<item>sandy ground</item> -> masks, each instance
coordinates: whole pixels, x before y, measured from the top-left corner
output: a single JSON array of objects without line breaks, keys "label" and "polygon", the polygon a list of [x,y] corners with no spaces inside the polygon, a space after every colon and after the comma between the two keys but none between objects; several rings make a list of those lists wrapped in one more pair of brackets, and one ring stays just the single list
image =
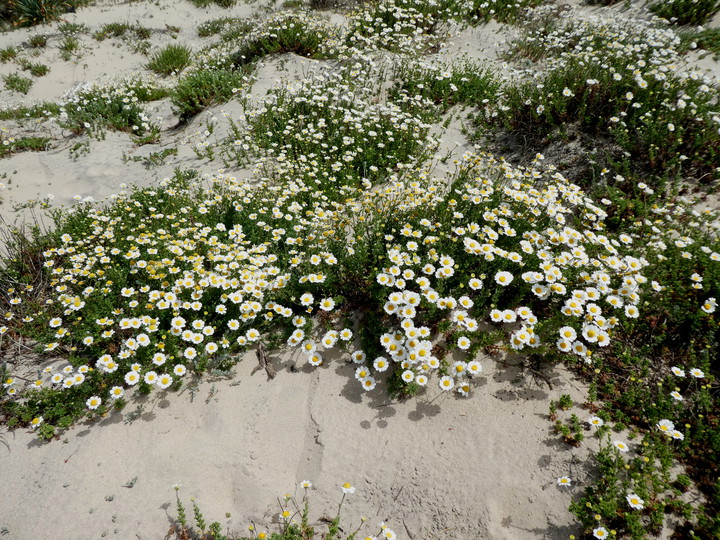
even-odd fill
[{"label": "sandy ground", "polygon": [[[241,532],[252,521],[270,524],[278,510],[277,497],[293,492],[298,481],[311,480],[311,519],[333,514],[341,496],[340,485],[347,481],[358,487],[343,509],[346,527],[354,527],[365,514],[374,530],[381,519],[404,538],[424,539],[525,538],[565,538],[578,531],[567,507],[573,496],[578,496],[589,473],[583,464],[589,450],[569,448],[553,433],[547,417],[548,401],[565,393],[581,400],[582,389],[563,368],[546,372],[554,388],[516,365],[522,358],[489,357],[484,360],[484,376],[479,379],[472,398],[458,399],[431,388],[425,396],[393,403],[382,392],[364,393],[352,376],[354,368],[340,358],[323,368],[290,372],[288,361],[274,355],[277,366],[285,366],[272,381],[261,372],[250,375],[257,363],[254,354],[248,352],[231,379],[201,381],[193,395],[188,389],[178,394],[156,393],[95,424],[77,426],[49,444],[40,443],[32,432],[1,433],[7,446],[0,445],[4,489],[0,492],[1,526],[9,530],[8,538],[160,538],[176,517],[173,484],[179,483],[186,506],[194,495],[209,520],[217,520]],[[575,485],[569,488],[556,486],[557,477],[571,475]],[[143,412],[132,421],[138,403]],[[137,478],[133,487],[122,487]]]},{"label": "sandy ground", "polygon": [[[522,358],[493,356],[483,359],[484,373],[470,399],[441,395],[434,387],[421,397],[393,403],[381,390],[362,394],[345,359],[339,358],[316,370],[290,371],[291,358],[274,356],[280,374],[272,381],[262,373],[250,374],[257,363],[252,352],[238,364],[232,378],[206,379],[178,394],[155,393],[94,424],[75,426],[55,441],[42,444],[32,432],[0,430],[0,537],[14,539],[162,538],[176,516],[173,485],[177,483],[186,506],[194,495],[207,517],[242,533],[251,521],[270,527],[278,509],[276,498],[295,491],[298,481],[311,480],[311,520],[335,513],[344,481],[358,487],[343,509],[347,532],[365,515],[373,533],[382,519],[402,537],[416,540],[565,538],[580,531],[567,506],[593,474],[585,464],[589,447],[571,448],[560,441],[547,417],[549,401],[567,393],[582,403],[585,389],[562,367],[545,373],[553,385],[521,368]],[[148,185],[171,174],[173,167],[195,167],[209,173],[220,166],[197,160],[186,142],[202,131],[208,119],[238,112],[233,103],[204,112],[181,130],[167,100],[151,105],[163,128],[161,144],[137,148],[126,135],[109,132],[104,140],[70,139],[49,122],[2,122],[14,135],[47,133],[55,142],[47,152],[17,154],[0,161],[0,181],[7,187],[0,195],[0,213],[6,223],[23,224],[32,213],[15,205],[52,196],[52,205],[72,205],[75,197],[101,199],[135,184]],[[0,88],[0,103],[7,105],[57,99],[81,82],[142,72],[146,59],[116,39],[98,43],[84,34],[82,57],[69,63],[60,59],[57,48],[60,38],[56,25],[0,34],[0,48],[22,45],[32,34],[48,34],[50,43],[37,59],[51,66],[50,74],[36,81],[27,97]],[[108,22],[137,22],[154,29],[152,45],[157,48],[173,41],[165,25],[180,26],[178,41],[199,49],[205,42],[194,31],[200,22],[220,16],[249,16],[263,9],[262,3],[241,4],[228,11],[217,8],[200,11],[184,0],[128,1],[106,0],[66,18],[96,30]],[[443,61],[463,55],[501,66],[498,53],[507,37],[496,24],[456,33],[434,60]],[[258,72],[254,90],[259,96],[283,78],[302,76],[312,62],[292,56],[266,60]],[[469,150],[460,114],[442,135],[438,156]],[[164,165],[148,169],[142,161],[151,152],[177,146],[179,154]],[[74,158],[69,149],[78,142],[87,142],[89,151]],[[557,477],[572,476],[573,487],[558,487]],[[18,70],[12,63],[0,65],[0,76]]]}]

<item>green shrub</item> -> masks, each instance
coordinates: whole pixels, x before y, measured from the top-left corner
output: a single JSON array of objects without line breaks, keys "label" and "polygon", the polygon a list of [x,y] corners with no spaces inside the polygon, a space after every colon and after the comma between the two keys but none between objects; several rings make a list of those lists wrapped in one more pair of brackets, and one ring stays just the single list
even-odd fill
[{"label": "green shrub", "polygon": [[204,69],[186,75],[180,79],[171,94],[172,103],[175,107],[180,118],[184,120],[200,112],[209,106],[224,103],[230,100],[245,83],[245,76],[243,71],[221,69],[217,70]]},{"label": "green shrub", "polygon": [[10,16],[13,23],[19,26],[30,26],[55,21],[61,17],[73,3],[68,0],[10,0]]},{"label": "green shrub", "polygon": [[[634,26],[617,22],[567,21],[548,19],[549,28],[534,28],[516,42],[513,52],[535,59],[541,53],[549,67],[533,80],[508,86],[498,116],[509,130],[539,148],[553,137],[565,138],[570,129],[579,129],[584,136],[608,141],[606,155],[598,157],[596,171],[615,168],[618,173],[635,173],[655,176],[653,182],[691,176],[709,182],[719,173],[716,169],[720,153],[720,137],[716,126],[719,119],[716,110],[718,91],[709,81],[697,74],[689,76],[669,70],[660,77],[655,77],[652,70],[679,60],[679,39],[673,32],[638,21]],[[612,46],[612,42],[623,43],[625,47]],[[627,74],[628,66],[634,66],[635,71]]]},{"label": "green shrub", "polygon": [[714,60],[720,58],[720,28],[704,28],[701,30],[693,30],[678,32],[682,41],[681,46],[682,50],[686,52],[692,49],[698,48],[712,53]]},{"label": "green shrub", "polygon": [[387,0],[379,2],[367,2],[351,18],[345,40],[348,46],[385,49],[395,52],[420,53],[428,52],[438,46],[442,39],[441,24],[449,19],[467,17],[467,10],[460,6],[453,0],[442,0],[438,2],[431,0]]},{"label": "green shrub", "polygon": [[[326,25],[317,20],[303,14],[281,13],[264,22],[247,35],[238,49],[231,55],[230,60],[234,66],[242,66],[253,62],[267,55],[286,53],[292,53],[310,58],[326,58],[330,55],[327,48],[333,37]],[[244,33],[244,27],[239,30]]]},{"label": "green shrub", "polygon": [[650,10],[658,16],[666,19],[673,23],[680,25],[702,25],[711,17],[720,10],[720,0],[663,0],[660,2],[656,2],[650,5]]},{"label": "green shrub", "polygon": [[[405,107],[411,107],[418,114],[428,115],[428,121],[439,112],[444,112],[454,105],[462,103],[477,106],[482,109],[490,101],[494,102],[500,87],[500,83],[489,69],[468,61],[453,65],[432,67],[413,62],[403,63],[397,70],[395,76],[396,82],[391,95],[396,102],[403,103]],[[428,102],[434,104],[436,108],[428,107]]]},{"label": "green shrub", "polygon": [[0,120],[21,120],[25,118],[43,118],[53,116],[60,113],[60,106],[55,103],[46,102],[31,106],[25,106],[9,109],[0,109]]},{"label": "green shrub", "polygon": [[186,46],[171,44],[154,54],[146,67],[151,70],[159,74],[167,76],[181,71],[185,68],[190,65],[191,61],[192,50]]},{"label": "green shrub", "polygon": [[107,87],[93,84],[84,87],[71,94],[62,105],[58,120],[59,125],[77,134],[88,133],[100,137],[106,129],[128,132],[146,142],[156,139],[159,128],[149,120],[140,103],[163,98],[167,92],[140,81],[132,82],[126,81]]}]

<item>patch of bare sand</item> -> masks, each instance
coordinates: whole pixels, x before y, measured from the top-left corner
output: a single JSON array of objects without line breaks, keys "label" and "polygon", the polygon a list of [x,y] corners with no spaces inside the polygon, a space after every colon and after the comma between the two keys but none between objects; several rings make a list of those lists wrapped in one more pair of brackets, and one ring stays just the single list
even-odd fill
[{"label": "patch of bare sand", "polygon": [[[254,353],[247,353],[232,379],[202,381],[193,392],[155,393],[139,401],[143,410],[130,421],[138,401],[94,424],[76,426],[51,443],[40,443],[32,432],[1,432],[2,474],[6,488],[0,493],[1,525],[9,530],[9,538],[161,538],[176,517],[173,484],[179,483],[185,505],[193,494],[209,520],[216,520],[241,533],[251,521],[271,529],[278,496],[294,490],[298,481],[309,480],[315,485],[311,493],[311,520],[334,513],[341,496],[340,483],[351,482],[358,491],[346,499],[344,527],[347,532],[366,515],[373,528],[384,519],[403,539],[566,538],[579,530],[567,508],[587,477],[587,448],[573,449],[558,440],[547,417],[549,400],[565,393],[580,400],[584,390],[564,368],[552,368],[539,379],[523,367],[521,357],[490,357],[483,359],[484,371],[469,399],[441,393],[434,384],[424,395],[400,403],[387,398],[382,388],[365,394],[353,377],[354,366],[338,359],[324,367],[290,372],[286,356],[276,379],[268,381],[263,372],[250,374],[256,363]],[[572,476],[575,485],[569,489],[556,486],[558,476]]]}]

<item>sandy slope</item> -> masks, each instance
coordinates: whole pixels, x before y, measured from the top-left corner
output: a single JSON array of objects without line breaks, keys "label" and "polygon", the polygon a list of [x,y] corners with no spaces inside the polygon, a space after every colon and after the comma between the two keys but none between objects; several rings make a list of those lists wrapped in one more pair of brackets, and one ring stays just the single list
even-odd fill
[{"label": "sandy slope", "polygon": [[[136,402],[96,424],[77,426],[49,444],[40,443],[33,433],[0,431],[0,529],[9,539],[161,538],[175,517],[173,484],[180,483],[185,505],[194,494],[208,517],[241,532],[252,521],[268,525],[277,511],[276,497],[294,490],[299,480],[313,481],[311,519],[334,513],[344,481],[358,486],[343,510],[349,527],[366,515],[374,533],[376,523],[383,519],[403,538],[418,540],[446,539],[566,538],[579,530],[567,507],[590,473],[584,464],[588,448],[575,450],[560,442],[547,418],[549,400],[566,393],[582,401],[583,389],[562,367],[548,373],[553,387],[516,367],[522,358],[485,357],[485,373],[471,399],[440,396],[434,387],[423,397],[396,404],[379,391],[364,395],[352,377],[353,368],[340,358],[320,369],[291,372],[287,357],[276,379],[268,381],[263,373],[250,374],[257,361],[250,352],[231,379],[201,381],[193,395],[188,389],[179,394],[154,393],[141,404],[143,413],[131,421]],[[78,140],[65,140],[49,122],[5,123],[18,132],[48,133],[57,140],[50,152],[18,154],[0,161],[0,173],[8,174],[0,212],[9,223],[27,220],[27,211],[12,212],[13,204],[54,194],[54,204],[72,204],[74,195],[99,199],[122,190],[122,183],[146,185],[170,174],[174,166],[196,167],[208,173],[220,166],[197,161],[185,141],[202,131],[205,120],[234,110],[231,104],[208,111],[179,131],[168,101],[153,104],[164,128],[161,144],[137,149],[125,134],[108,133],[104,140],[89,140],[89,152],[74,159],[68,151]],[[22,102],[57,98],[80,82],[141,71],[146,60],[115,39],[99,43],[84,35],[84,54],[78,62],[63,62],[58,56],[56,26],[0,34],[0,48],[22,43],[35,33],[51,34],[51,46],[38,58],[50,64],[52,73],[37,82]],[[108,0],[66,18],[97,29],[106,22],[136,22],[162,31],[167,24],[181,26],[178,41],[199,48],[202,43],[194,32],[199,22],[222,15],[247,16],[258,11],[259,3],[240,4],[232,10],[197,10],[184,0],[164,0],[132,3]],[[493,24],[459,34],[440,54],[441,61],[462,54],[499,63],[496,53],[504,37]],[[301,75],[311,62],[293,56],[265,61],[253,91],[260,95],[282,78]],[[439,155],[469,149],[458,121],[442,137]],[[177,157],[163,166],[147,170],[141,157],[170,146],[179,148]],[[573,477],[574,487],[561,489],[555,482],[563,474]],[[151,40],[156,47],[173,39],[160,31]],[[19,97],[0,89],[0,102],[11,104]],[[16,69],[0,64],[0,76]],[[133,487],[123,487],[136,477]]]}]

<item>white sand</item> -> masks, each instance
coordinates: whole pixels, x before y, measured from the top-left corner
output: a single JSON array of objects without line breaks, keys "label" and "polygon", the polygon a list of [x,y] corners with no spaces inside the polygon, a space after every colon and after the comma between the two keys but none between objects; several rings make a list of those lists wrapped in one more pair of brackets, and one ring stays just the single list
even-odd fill
[{"label": "white sand", "polygon": [[[424,539],[443,538],[565,538],[578,531],[566,506],[582,487],[560,488],[556,484],[557,477],[570,474],[578,485],[586,478],[584,449],[571,449],[557,439],[547,418],[548,401],[564,393],[581,398],[579,386],[563,368],[549,373],[554,388],[515,367],[505,365],[522,359],[493,357],[483,360],[485,371],[470,399],[455,398],[431,388],[425,396],[397,404],[380,392],[364,393],[352,376],[354,368],[341,359],[325,367],[293,373],[285,367],[270,382],[263,371],[250,375],[257,362],[251,352],[237,366],[233,380],[202,381],[192,400],[188,389],[179,394],[154,393],[142,403],[144,414],[130,424],[126,421],[138,402],[132,401],[123,413],[114,413],[100,423],[76,426],[58,440],[44,445],[30,432],[1,433],[9,448],[0,447],[3,482],[9,488],[0,491],[1,525],[10,530],[9,538],[132,538],[159,539],[176,517],[173,484],[179,483],[185,505],[193,494],[209,519],[231,524],[231,529],[241,531],[251,522],[270,523],[277,512],[277,497],[294,490],[298,481],[309,480],[316,486],[311,493],[311,520],[334,514],[341,495],[340,484],[347,481],[358,487],[343,511],[346,527],[355,526],[363,514],[374,527],[382,519],[404,538]],[[136,476],[133,488],[121,487]]]}]

